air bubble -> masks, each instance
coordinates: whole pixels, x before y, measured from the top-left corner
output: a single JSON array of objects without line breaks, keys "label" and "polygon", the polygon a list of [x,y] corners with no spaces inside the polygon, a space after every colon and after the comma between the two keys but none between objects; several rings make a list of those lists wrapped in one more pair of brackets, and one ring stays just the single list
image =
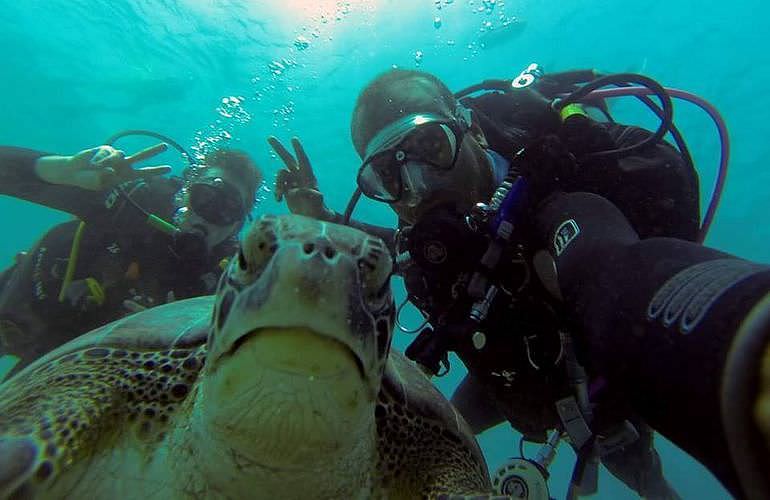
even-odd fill
[{"label": "air bubble", "polygon": [[286,69],[284,65],[280,62],[278,61],[272,61],[268,66],[268,67],[273,74],[277,76],[281,75],[285,70]]},{"label": "air bubble", "polygon": [[302,51],[306,49],[310,46],[310,42],[308,39],[301,35],[299,35],[294,41],[294,46],[297,50]]}]

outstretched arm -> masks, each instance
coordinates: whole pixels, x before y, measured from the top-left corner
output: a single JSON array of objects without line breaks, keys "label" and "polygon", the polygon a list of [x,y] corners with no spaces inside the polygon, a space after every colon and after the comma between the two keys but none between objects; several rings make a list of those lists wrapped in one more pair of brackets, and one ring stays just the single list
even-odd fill
[{"label": "outstretched arm", "polygon": [[170,167],[164,166],[137,169],[131,168],[133,164],[158,154],[166,149],[165,144],[159,144],[131,156],[126,157],[123,152],[108,146],[102,146],[82,151],[72,156],[59,156],[29,149],[13,147],[0,147],[0,194],[11,196],[67,212],[85,219],[101,210],[104,202],[104,190],[125,181],[148,176],[164,174],[170,171]]},{"label": "outstretched arm", "polygon": [[766,461],[759,456],[768,456],[770,434],[762,432],[768,428],[767,389],[759,384],[763,355],[770,344],[770,266],[755,263],[684,240],[668,238],[639,239],[624,215],[611,202],[597,195],[579,192],[552,195],[536,210],[536,226],[551,264],[539,266],[538,274],[544,282],[557,283],[560,296],[582,333],[579,338],[589,365],[616,386],[621,386],[645,421],[709,468],[735,496],[742,496],[751,492],[770,491],[766,474],[746,480],[753,469],[766,471]]}]

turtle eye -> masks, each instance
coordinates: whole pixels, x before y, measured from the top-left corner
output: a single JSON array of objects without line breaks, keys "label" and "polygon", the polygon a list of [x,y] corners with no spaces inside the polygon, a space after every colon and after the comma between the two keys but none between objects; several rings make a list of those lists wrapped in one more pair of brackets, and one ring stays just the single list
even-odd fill
[{"label": "turtle eye", "polygon": [[238,255],[238,261],[239,269],[242,271],[247,271],[248,269],[248,263],[242,248],[239,248]]}]

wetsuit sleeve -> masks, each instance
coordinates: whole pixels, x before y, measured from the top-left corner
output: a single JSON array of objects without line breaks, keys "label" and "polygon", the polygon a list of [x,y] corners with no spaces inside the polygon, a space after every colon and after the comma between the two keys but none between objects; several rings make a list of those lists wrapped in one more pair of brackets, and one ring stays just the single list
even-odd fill
[{"label": "wetsuit sleeve", "polygon": [[[566,308],[576,324],[576,332],[588,366],[628,394],[637,411],[657,430],[708,467],[734,495],[741,496],[736,470],[727,458],[730,453],[722,412],[736,404],[737,393],[725,400],[721,393],[727,361],[743,321],[770,290],[770,266],[757,264],[683,240],[667,238],[640,239],[621,211],[606,199],[592,193],[554,194],[540,206],[534,221],[541,241],[554,261],[558,285]],[[758,374],[762,348],[743,358],[741,372]],[[742,414],[751,415],[751,409],[747,407]]]},{"label": "wetsuit sleeve", "polygon": [[35,162],[47,153],[21,148],[0,146],[0,194],[14,197],[70,213],[81,218],[85,218],[99,211],[103,204],[103,194],[76,187],[51,184],[39,178],[35,172]]}]

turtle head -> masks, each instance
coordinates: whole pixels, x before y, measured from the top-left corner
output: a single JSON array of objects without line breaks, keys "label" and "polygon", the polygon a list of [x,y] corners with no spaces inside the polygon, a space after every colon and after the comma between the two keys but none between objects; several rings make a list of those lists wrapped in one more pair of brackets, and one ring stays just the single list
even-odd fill
[{"label": "turtle head", "polygon": [[[220,280],[208,343],[208,371],[215,371],[230,360],[244,344],[285,333],[285,344],[301,343],[303,335],[309,343],[323,342],[333,349],[348,351],[360,376],[368,386],[372,398],[376,397],[389,350],[394,316],[394,304],[390,288],[391,256],[382,241],[352,228],[294,215],[279,216],[264,216],[254,223],[243,240],[239,251]],[[314,365],[299,363],[298,370],[312,374]],[[308,361],[315,356],[306,351]]]},{"label": "turtle head", "polygon": [[[221,429],[223,425],[240,436],[234,439],[240,442],[247,436],[276,434],[289,428],[297,431],[297,442],[311,438],[317,451],[354,436],[349,430],[373,417],[373,411],[389,351],[394,317],[394,304],[390,289],[391,257],[382,241],[355,229],[299,216],[264,216],[255,222],[243,239],[239,251],[220,281],[207,344],[208,355],[200,383],[203,413],[210,427]],[[293,439],[284,434],[281,447]],[[233,421],[239,423],[240,429],[234,429]]]}]

